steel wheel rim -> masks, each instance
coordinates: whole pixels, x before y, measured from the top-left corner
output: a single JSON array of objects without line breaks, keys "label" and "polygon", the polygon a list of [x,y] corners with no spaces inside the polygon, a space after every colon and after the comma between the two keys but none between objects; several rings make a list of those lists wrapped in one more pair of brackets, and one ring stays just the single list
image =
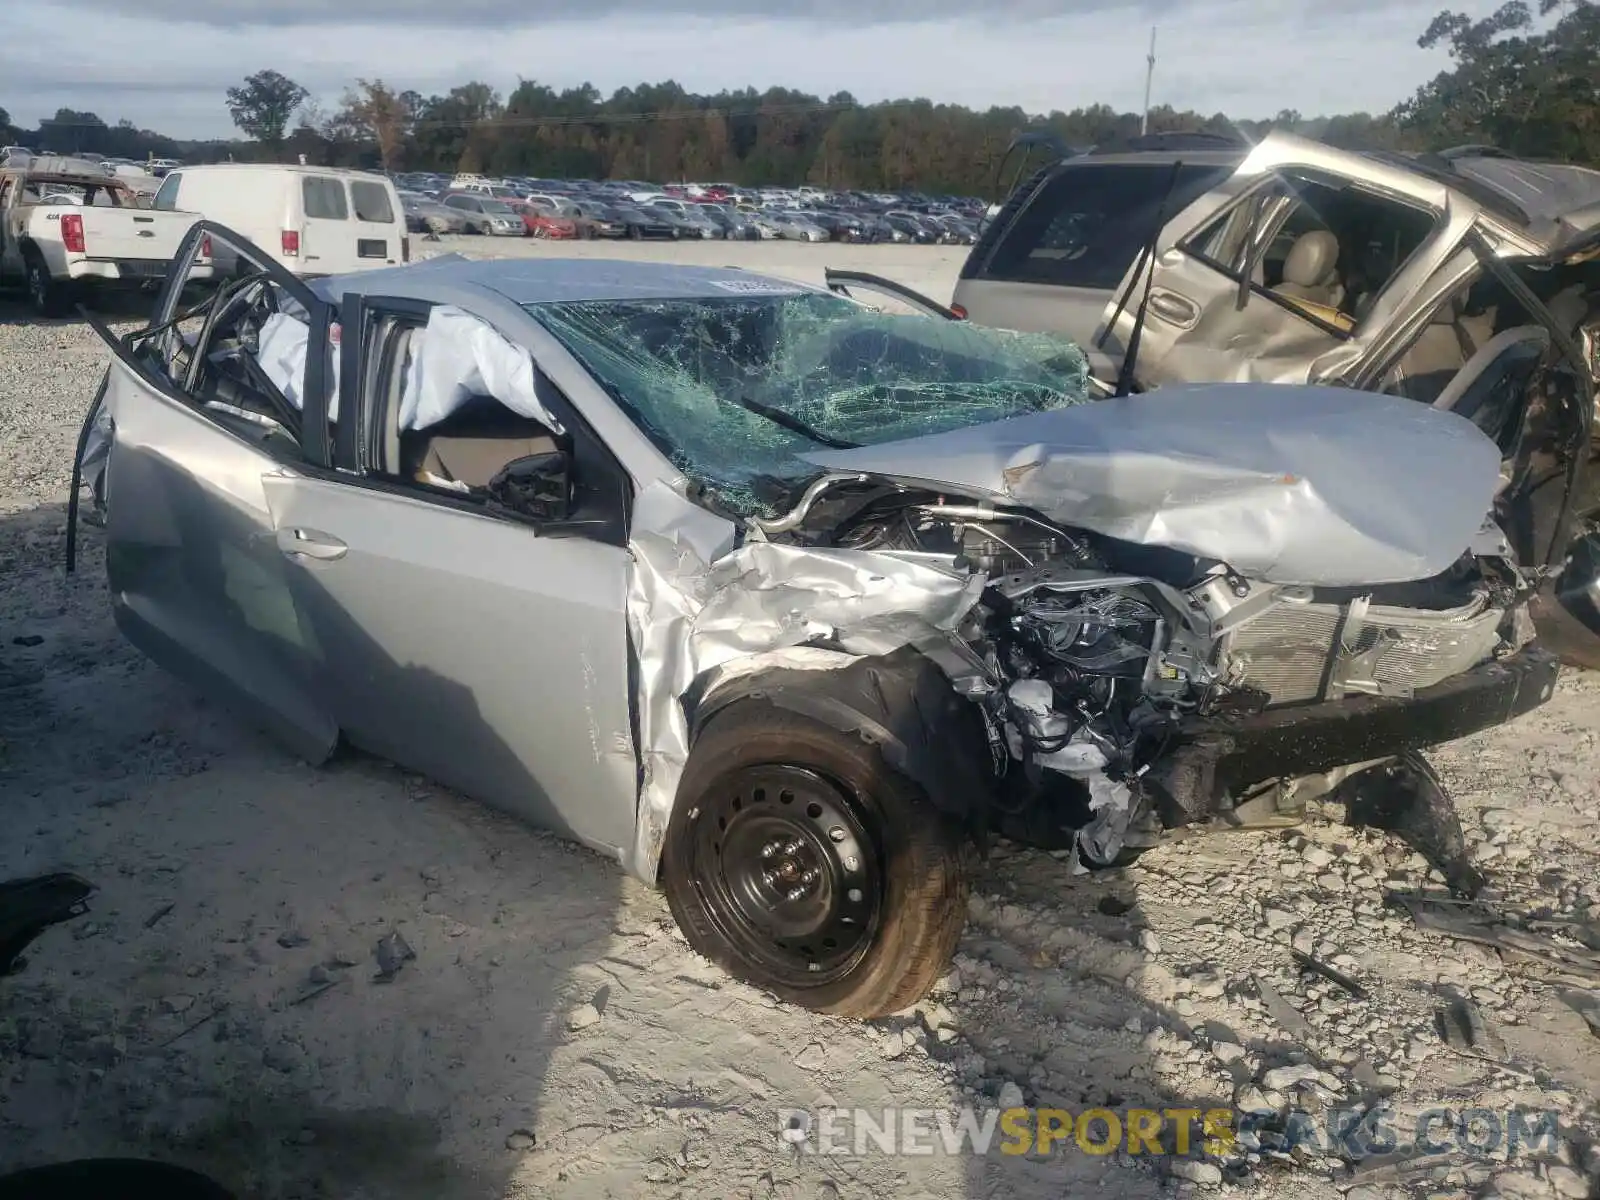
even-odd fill
[{"label": "steel wheel rim", "polygon": [[695,812],[695,876],[710,918],[726,942],[783,986],[814,987],[837,981],[860,964],[880,927],[884,881],[875,842],[841,787],[816,772],[793,766],[774,764],[745,768],[722,779]]}]

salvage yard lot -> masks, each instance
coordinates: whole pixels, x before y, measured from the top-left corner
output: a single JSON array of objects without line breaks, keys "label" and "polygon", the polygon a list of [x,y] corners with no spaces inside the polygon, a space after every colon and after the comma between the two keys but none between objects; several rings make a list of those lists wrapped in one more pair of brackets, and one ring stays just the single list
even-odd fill
[{"label": "salvage yard lot", "polygon": [[[1565,1136],[1546,1166],[1453,1156],[1433,1176],[1372,1172],[1364,1200],[1402,1186],[1421,1195],[1481,1195],[1495,1176],[1504,1196],[1584,1195],[1600,1057],[1581,999],[1539,964],[1423,930],[1383,902],[1383,888],[1423,884],[1427,866],[1397,841],[1322,820],[1305,829],[1185,841],[1148,854],[1136,868],[1082,880],[1049,855],[1000,848],[980,877],[956,971],[919,1012],[869,1025],[810,1015],[733,982],[686,950],[661,899],[597,856],[545,837],[378,761],[356,757],[313,771],[205,704],[123,644],[110,621],[97,531],[86,527],[79,573],[64,577],[60,557],[73,441],[106,356],[82,322],[34,323],[14,298],[0,305],[0,878],[70,869],[98,886],[89,915],[44,934],[0,993],[0,1168],[77,1155],[150,1152],[203,1167],[245,1195],[473,1199],[555,1194],[641,1196],[1152,1196],[1168,1186],[1160,1163],[1065,1151],[1049,1162],[1005,1155],[797,1157],[777,1141],[780,1109],[1037,1104],[1062,1108],[1224,1106],[1238,1100],[1345,1106],[1388,1090],[1403,1141],[1417,1115],[1440,1107],[1555,1110]],[[1600,923],[1600,679],[1567,674],[1554,702],[1516,723],[1432,755],[1459,803],[1478,860],[1507,909]],[[618,256],[746,266],[816,284],[826,265],[880,273],[945,300],[964,249],[783,243],[558,244],[465,238],[414,246],[421,254]],[[1236,1186],[1261,1196],[1338,1196],[1339,1157],[1301,1151],[1298,1164],[1256,1163]],[[1472,1054],[1445,1045],[1433,1020],[1450,987],[1469,997],[1490,1028]],[[1366,1000],[1293,968],[1290,949],[1307,951],[1361,982]],[[374,946],[394,932],[416,953],[388,982],[375,981]],[[1271,1070],[1301,1062],[1322,1072],[1296,1094]],[[1260,999],[1260,980],[1299,1015]]]}]

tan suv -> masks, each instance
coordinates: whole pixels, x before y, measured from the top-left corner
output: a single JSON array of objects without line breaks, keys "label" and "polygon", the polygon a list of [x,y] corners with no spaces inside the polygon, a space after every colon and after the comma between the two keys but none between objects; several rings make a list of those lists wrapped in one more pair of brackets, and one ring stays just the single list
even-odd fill
[{"label": "tan suv", "polygon": [[[830,272],[835,290],[882,289],[933,312],[1004,328],[1061,335],[1084,348],[1104,391],[1148,390],[1166,383],[1233,381],[1336,384],[1402,395],[1467,416],[1502,444],[1521,560],[1561,574],[1554,588],[1592,633],[1560,640],[1571,658],[1600,666],[1592,634],[1600,632],[1600,471],[1592,470],[1593,392],[1600,366],[1600,172],[1572,165],[1525,162],[1482,147],[1421,156],[1341,151],[1301,137],[1273,133],[1252,146],[1204,135],[1143,139],[1139,146],[1068,157],[1037,172],[1013,192],[968,257],[948,308],[875,276]],[[1556,397],[1555,384],[1585,393],[1581,418]]]}]

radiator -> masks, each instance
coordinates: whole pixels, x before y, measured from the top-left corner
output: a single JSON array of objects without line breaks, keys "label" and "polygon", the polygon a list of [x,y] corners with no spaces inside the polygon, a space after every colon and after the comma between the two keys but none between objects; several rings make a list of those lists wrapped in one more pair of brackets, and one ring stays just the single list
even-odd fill
[{"label": "radiator", "polygon": [[[1490,659],[1500,642],[1498,628],[1505,614],[1483,596],[1460,608],[1439,611],[1370,606],[1354,648],[1357,654],[1375,647],[1385,630],[1393,630],[1399,638],[1377,657],[1373,674],[1380,683],[1415,690],[1428,688]],[[1344,612],[1337,604],[1279,603],[1233,632],[1223,643],[1221,661],[1232,665],[1229,675],[1235,683],[1267,693],[1274,705],[1319,699]]]}]

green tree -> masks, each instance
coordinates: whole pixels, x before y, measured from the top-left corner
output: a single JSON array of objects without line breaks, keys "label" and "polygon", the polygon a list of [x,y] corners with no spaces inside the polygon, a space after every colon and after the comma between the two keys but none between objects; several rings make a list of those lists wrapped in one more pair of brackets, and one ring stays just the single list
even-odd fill
[{"label": "green tree", "polygon": [[1487,143],[1520,155],[1595,162],[1600,156],[1600,8],[1593,0],[1537,0],[1537,7],[1525,0],[1509,0],[1486,17],[1475,19],[1462,12],[1440,12],[1418,40],[1422,48],[1444,48],[1453,63],[1394,111],[1394,122],[1413,139],[1437,149],[1463,143]]},{"label": "green tree", "polygon": [[228,88],[226,94],[228,110],[235,125],[250,137],[275,152],[281,148],[291,118],[309,94],[304,87],[276,71],[268,69],[248,76],[240,86]]},{"label": "green tree", "polygon": [[393,170],[400,166],[404,150],[414,119],[414,102],[390,88],[381,79],[369,81],[362,79],[357,81],[357,89],[346,91],[341,115],[343,122],[363,140],[368,140],[374,145],[383,168]]}]

